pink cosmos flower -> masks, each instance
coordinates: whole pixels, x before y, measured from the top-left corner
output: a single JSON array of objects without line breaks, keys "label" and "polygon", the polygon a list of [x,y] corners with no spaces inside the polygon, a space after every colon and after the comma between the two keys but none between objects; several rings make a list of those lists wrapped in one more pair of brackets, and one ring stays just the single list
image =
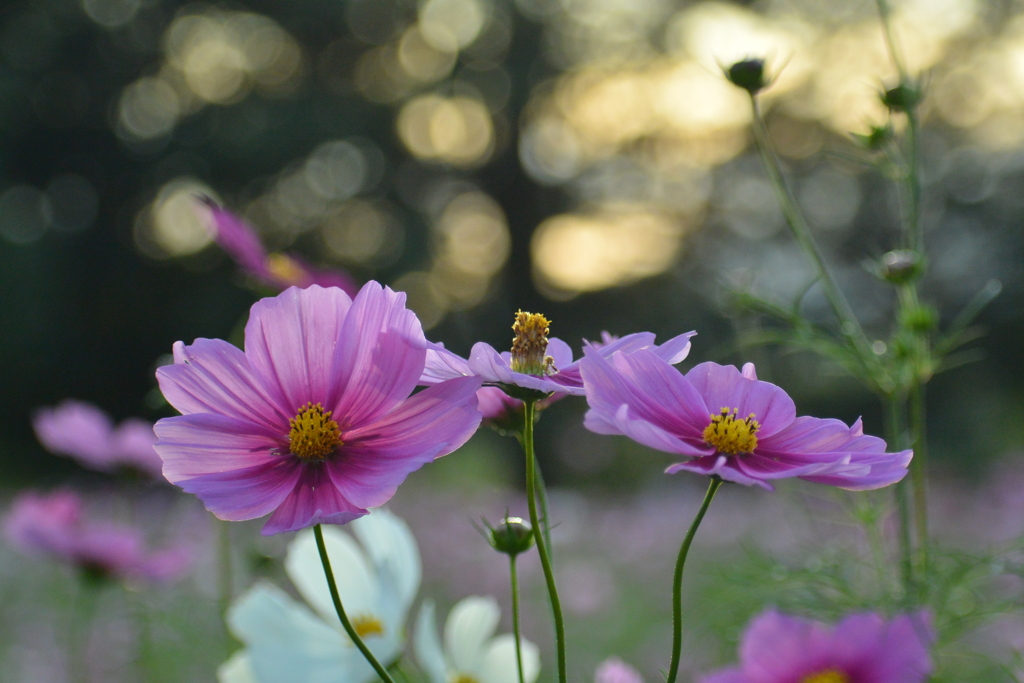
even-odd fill
[{"label": "pink cosmos flower", "polygon": [[268,254],[255,229],[238,216],[216,204],[212,199],[202,197],[202,204],[209,214],[212,232],[215,240],[245,272],[264,285],[280,291],[290,286],[307,287],[314,284],[324,287],[338,287],[353,296],[358,288],[352,278],[345,272],[338,270],[322,270],[314,269],[296,256],[278,253]]},{"label": "pink cosmos flower", "polygon": [[742,372],[731,366],[703,362],[683,375],[649,349],[616,353],[609,359],[599,351],[587,349],[581,368],[590,409],[585,418],[585,426],[596,433],[625,435],[636,441],[656,449],[687,456],[692,459],[668,467],[668,474],[686,470],[746,485],[758,485],[772,491],[770,480],[793,477],[854,490],[874,489],[892,484],[904,478],[913,451],[886,453],[884,440],[864,435],[860,420],[851,428],[839,420],[796,417],[794,401],[778,386],[757,380],[753,364],[745,364]]},{"label": "pink cosmos flower", "polygon": [[93,404],[72,400],[65,400],[56,407],[39,409],[33,416],[33,427],[40,442],[50,452],[71,457],[86,467],[104,472],[111,472],[120,467],[130,467],[155,477],[160,477],[162,462],[152,446],[156,440],[151,423],[135,418],[125,420],[115,427],[109,416]]},{"label": "pink cosmos flower", "polygon": [[819,622],[787,616],[771,610],[755,618],[744,633],[739,648],[740,666],[720,670],[702,679],[700,683],[923,683],[932,669],[928,650],[935,637],[926,614],[904,615],[888,621],[873,613],[856,614],[847,617],[834,627]]},{"label": "pink cosmos flower", "polygon": [[[547,338],[547,320],[542,316],[520,312],[519,316],[530,316],[521,323],[526,330],[520,333],[518,320],[514,351],[500,353],[487,343],[479,342],[473,346],[468,361],[449,351],[441,344],[433,344],[428,348],[426,365],[419,383],[429,385],[460,376],[479,376],[485,384],[515,386],[547,393],[581,396],[585,393],[579,361],[574,361],[570,346],[558,338]],[[691,348],[690,340],[696,333],[690,332],[676,336],[661,345],[656,345],[654,333],[644,332],[627,335],[618,340],[603,332],[604,344],[592,345],[603,358],[620,351],[626,352],[648,348],[666,362],[673,365],[685,359]],[[516,358],[512,355],[520,350],[524,359]],[[523,343],[524,337],[536,337]]]},{"label": "pink cosmos flower", "polygon": [[69,562],[92,576],[166,582],[181,578],[190,569],[193,554],[183,546],[150,553],[145,548],[143,536],[139,529],[123,525],[86,519],[83,513],[83,504],[79,496],[70,491],[57,491],[48,494],[24,493],[15,500],[3,526],[6,538],[18,551],[31,556],[48,556]]},{"label": "pink cosmos flower", "polygon": [[620,659],[616,657],[612,657],[607,659],[599,665],[595,673],[595,683],[643,683],[643,679],[639,672],[631,666],[625,663]]},{"label": "pink cosmos flower", "polygon": [[481,419],[475,394],[481,380],[462,377],[435,385],[411,396],[425,365],[426,343],[419,320],[405,306],[405,295],[369,281],[352,300],[339,288],[291,288],[276,297],[262,299],[252,307],[245,333],[245,352],[221,340],[198,339],[189,347],[178,341],[174,346],[175,364],[158,369],[157,376],[163,395],[184,415],[160,420],[155,426],[166,479],[199,497],[218,518],[234,521],[252,519],[274,512],[262,530],[264,534],[292,531],[320,523],[343,524],[388,501],[409,473],[462,445],[476,430]]}]

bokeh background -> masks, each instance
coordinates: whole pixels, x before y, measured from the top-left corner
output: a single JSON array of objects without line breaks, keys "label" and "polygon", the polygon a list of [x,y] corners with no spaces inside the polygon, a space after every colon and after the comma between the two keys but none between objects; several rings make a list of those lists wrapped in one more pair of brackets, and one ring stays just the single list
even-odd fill
[{"label": "bokeh background", "polygon": [[[775,0],[747,3],[652,0],[261,0],[215,3],[158,0],[7,0],[0,14],[0,497],[24,487],[75,483],[105,492],[106,482],[43,450],[31,433],[31,411],[70,396],[94,402],[118,417],[170,415],[152,376],[176,340],[239,338],[240,324],[261,292],[213,242],[193,203],[197,192],[215,197],[254,224],[269,248],[404,290],[431,338],[462,354],[478,339],[506,347],[515,309],[542,311],[553,320],[552,333],[579,349],[582,339],[649,329],[663,337],[697,329],[691,361],[757,361],[760,375],[790,390],[802,412],[852,421],[863,414],[868,432],[881,433],[877,399],[828,362],[787,348],[739,349],[739,336],[767,323],[730,305],[736,292],[750,292],[788,306],[813,279],[787,231],[751,142],[749,101],[721,77],[721,65],[749,56],[765,56],[778,79],[764,97],[769,129],[826,256],[872,338],[886,338],[894,301],[865,265],[898,244],[898,203],[892,180],[850,136],[888,119],[877,92],[896,83],[873,1]],[[1024,2],[1013,0],[908,0],[894,3],[894,24],[911,71],[924,74],[922,181],[929,270],[922,292],[947,323],[984,287],[1002,292],[979,318],[979,335],[958,367],[936,377],[929,388],[929,434],[939,509],[986,508],[941,518],[951,534],[974,537],[964,518],[1003,538],[1020,503],[1009,488],[1024,441]],[[582,429],[583,402],[566,400],[547,411],[539,428],[540,456],[569,540],[585,549],[592,534],[631,539],[646,527],[648,541],[605,566],[585,552],[568,551],[577,594],[619,597],[579,605],[576,637],[592,644],[575,675],[588,676],[604,647],[646,658],[668,639],[663,600],[634,600],[620,581],[662,548],[650,571],[666,581],[680,526],[694,504],[690,481],[663,479],[664,457]],[[394,502],[424,541],[441,521],[478,545],[468,518],[520,505],[518,451],[513,440],[482,432],[464,451],[420,474]],[[441,585],[456,554],[426,550],[429,580]],[[822,294],[813,287],[800,304],[804,316],[830,325]],[[764,495],[734,491],[734,509],[763,518]],[[222,653],[210,651],[193,662],[204,672],[165,680],[209,680]],[[149,492],[178,522],[194,514],[168,492]],[[9,592],[29,567],[5,554]],[[199,629],[166,652],[204,651]],[[501,574],[462,585],[501,594]],[[7,672],[28,672],[29,647],[5,664]],[[724,537],[766,537],[747,520]],[[545,640],[544,604],[536,603],[536,641]],[[24,601],[17,613],[30,619],[40,603]],[[660,663],[636,661],[652,681]],[[203,628],[218,629],[212,609]],[[157,601],[171,615],[175,600]]]}]

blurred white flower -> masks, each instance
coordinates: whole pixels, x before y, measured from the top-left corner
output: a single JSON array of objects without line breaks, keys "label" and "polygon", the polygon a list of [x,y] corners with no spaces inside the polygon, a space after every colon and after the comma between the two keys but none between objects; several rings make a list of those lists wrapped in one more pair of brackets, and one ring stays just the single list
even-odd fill
[{"label": "blurred white flower", "polygon": [[[218,672],[219,683],[369,683],[378,677],[345,633],[334,609],[311,528],[299,533],[289,547],[284,569],[312,610],[272,584],[261,582],[237,600],[227,615],[230,630],[247,646],[222,665]],[[379,661],[386,667],[401,655],[405,638],[405,620],[421,581],[421,562],[413,536],[403,521],[386,510],[379,509],[349,524],[361,544],[337,527],[323,527],[323,535],[343,605],[353,626]]]},{"label": "blurred white flower", "polygon": [[[494,598],[467,597],[452,608],[445,625],[443,650],[437,632],[433,601],[424,601],[418,617],[414,637],[414,646],[418,662],[431,683],[519,683],[514,635],[508,633],[492,638],[500,618],[500,610]],[[538,676],[540,668],[539,648],[524,639],[522,643],[522,658],[525,683],[534,683]]]}]

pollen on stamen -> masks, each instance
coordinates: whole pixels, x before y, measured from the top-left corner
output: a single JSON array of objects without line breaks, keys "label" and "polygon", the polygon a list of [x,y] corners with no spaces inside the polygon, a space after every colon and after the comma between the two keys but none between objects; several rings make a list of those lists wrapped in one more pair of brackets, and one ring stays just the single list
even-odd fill
[{"label": "pollen on stamen", "polygon": [[289,449],[291,453],[304,460],[317,461],[322,460],[332,453],[342,444],[340,429],[336,421],[331,419],[332,411],[324,411],[320,403],[314,404],[310,402],[301,407],[295,417],[290,420]]},{"label": "pollen on stamen", "polygon": [[849,683],[850,679],[845,673],[834,669],[828,669],[828,670],[816,673],[801,679],[800,683]]},{"label": "pollen on stamen", "polygon": [[556,370],[553,366],[553,358],[546,355],[548,343],[549,322],[544,315],[525,312],[521,310],[516,313],[515,322],[512,327],[515,334],[512,345],[510,366],[513,371],[538,376],[553,374]]},{"label": "pollen on stamen", "polygon": [[738,409],[734,408],[723,407],[718,415],[711,415],[711,422],[705,429],[703,435],[705,441],[716,448],[719,452],[728,454],[751,453],[757,446],[756,432],[761,428],[753,413],[741,420],[737,418]]},{"label": "pollen on stamen", "polygon": [[356,615],[351,621],[353,627],[356,632],[362,639],[371,636],[384,636],[384,627],[382,621],[371,615]]}]

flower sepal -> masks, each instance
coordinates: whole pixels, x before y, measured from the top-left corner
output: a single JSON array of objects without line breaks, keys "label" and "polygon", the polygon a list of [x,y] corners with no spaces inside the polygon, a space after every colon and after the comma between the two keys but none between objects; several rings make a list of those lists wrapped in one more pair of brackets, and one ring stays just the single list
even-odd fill
[{"label": "flower sepal", "polygon": [[522,387],[513,384],[502,383],[495,385],[511,397],[525,402],[530,401],[540,401],[551,397],[555,392],[548,392]]}]

